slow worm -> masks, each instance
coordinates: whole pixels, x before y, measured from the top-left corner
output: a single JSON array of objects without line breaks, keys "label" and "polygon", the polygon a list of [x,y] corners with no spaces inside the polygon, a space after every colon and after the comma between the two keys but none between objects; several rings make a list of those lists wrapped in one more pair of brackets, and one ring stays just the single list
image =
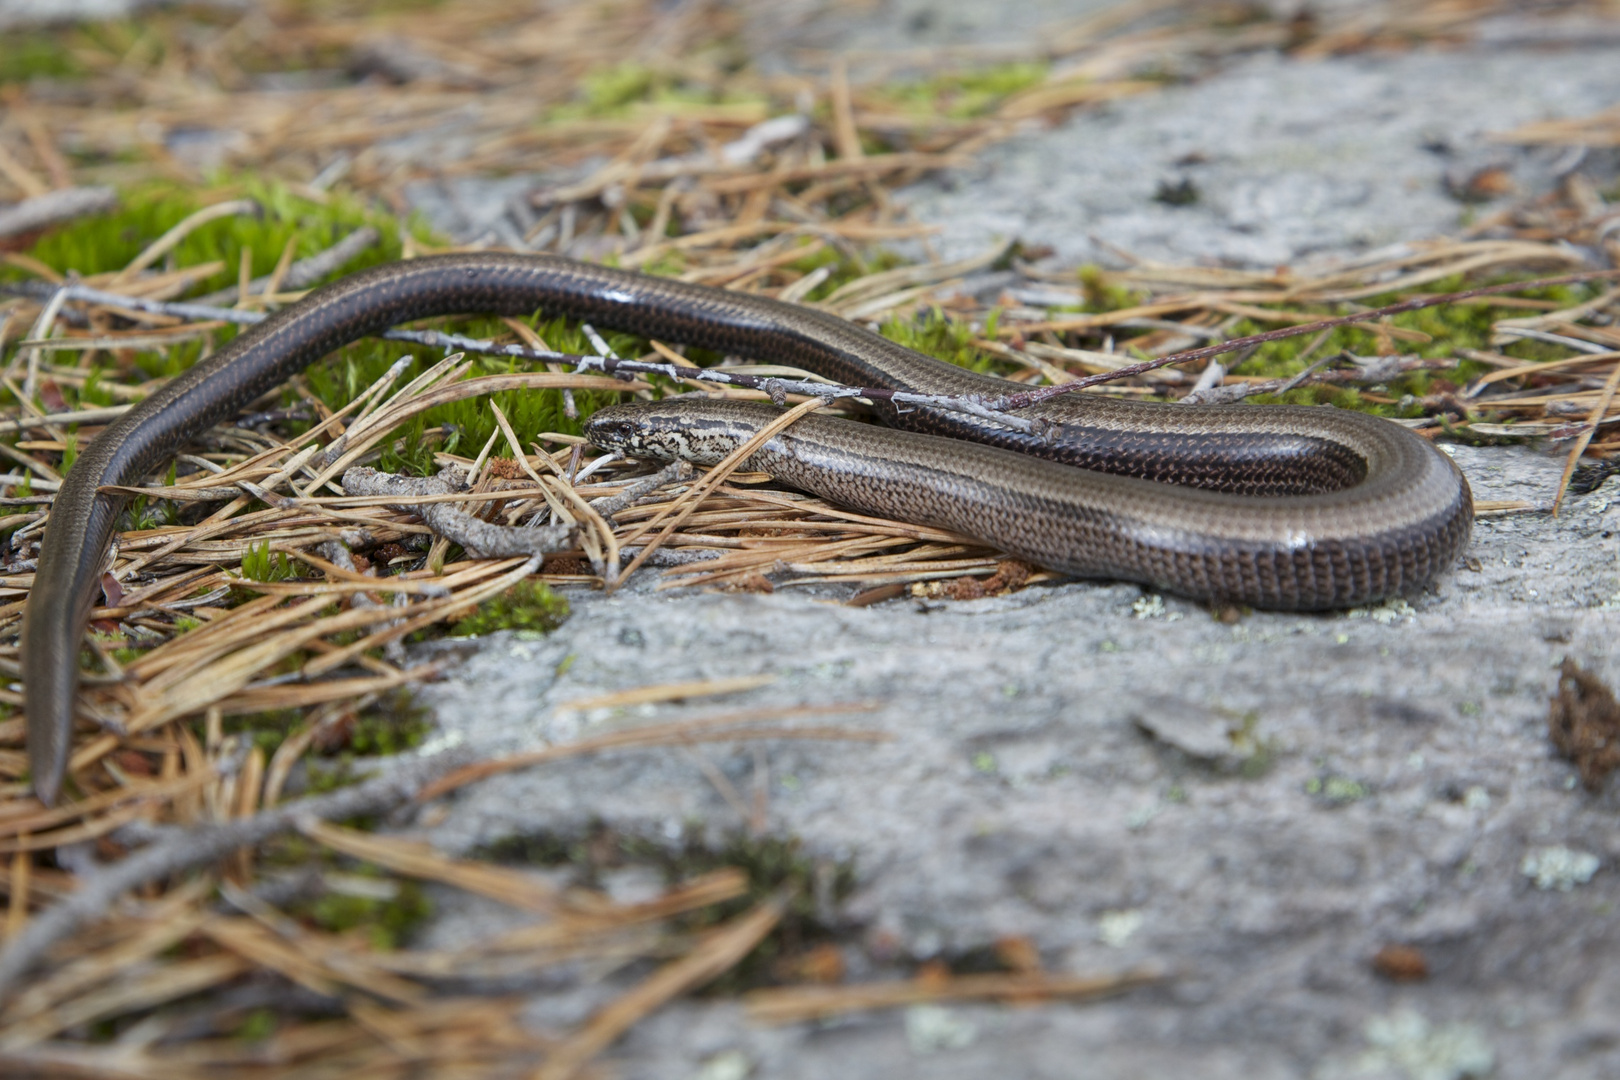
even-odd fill
[{"label": "slow worm", "polygon": [[[1406,429],[1374,417],[1328,408],[1276,406],[1187,406],[1125,402],[1076,393],[1021,412],[1050,422],[1044,434],[1014,430],[984,418],[939,409],[875,407],[897,431],[810,415],[766,445],[753,462],[783,480],[860,509],[958,530],[1057,570],[1142,581],[1198,598],[1300,610],[1346,607],[1417,588],[1451,565],[1468,540],[1473,509],[1467,483],[1447,457]],[[454,313],[528,314],[538,309],[621,331],[808,369],[844,384],[948,395],[1004,393],[1009,383],[924,356],[828,313],[768,299],[542,255],[479,253],[428,257],[369,269],[322,288],[253,327],[117,419],[80,453],[53,506],[25,614],[23,658],[29,760],[36,794],[50,804],[58,794],[71,749],[79,647],[123,499],[101,487],[137,484],[195,435],[228,418],[296,372],[348,342],[408,320]],[[770,415],[769,406],[701,401],[654,404],[645,416],[619,405],[597,413],[588,430],[600,444],[663,457],[684,441],[711,459]]]}]

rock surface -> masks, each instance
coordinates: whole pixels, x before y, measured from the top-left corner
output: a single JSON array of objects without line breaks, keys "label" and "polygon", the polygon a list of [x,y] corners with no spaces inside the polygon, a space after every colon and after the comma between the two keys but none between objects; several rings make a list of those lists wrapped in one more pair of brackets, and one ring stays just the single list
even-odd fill
[{"label": "rock surface", "polygon": [[[837,720],[890,735],[892,742],[738,744],[627,754],[494,779],[460,794],[426,836],[456,852],[516,834],[580,835],[597,823],[672,846],[692,830],[716,842],[746,829],[746,799],[764,782],[769,834],[797,837],[813,859],[853,862],[860,884],[841,914],[853,978],[893,977],[902,962],[958,955],[1012,935],[1029,939],[1050,971],[1096,973],[1155,963],[1172,974],[1163,984],[1100,1004],[924,1008],[772,1029],[749,1026],[734,1003],[684,1002],[641,1024],[610,1056],[624,1077],[1094,1077],[1317,1078],[1620,1075],[1620,873],[1620,792],[1589,796],[1546,739],[1548,699],[1565,656],[1620,684],[1620,484],[1615,483],[1546,512],[1481,518],[1464,563],[1427,595],[1330,617],[1254,614],[1227,626],[1199,607],[1126,585],[1077,582],[960,604],[898,600],[863,610],[790,589],[768,596],[652,592],[645,583],[612,598],[574,595],[575,616],[549,639],[491,638],[424,694],[448,737],[503,751],[644,722],[753,706],[874,702],[874,711]],[[1000,146],[976,169],[905,193],[915,216],[945,227],[937,247],[948,256],[1010,234],[1055,245],[1060,263],[1108,256],[1091,234],[1147,258],[1261,265],[1455,231],[1462,207],[1443,192],[1447,169],[1502,163],[1524,191],[1550,184],[1564,162],[1488,143],[1485,133],[1541,116],[1587,113],[1620,97],[1620,51],[1420,53],[1297,64],[1269,57]],[[1449,448],[1481,498],[1550,503],[1562,460],[1540,450]],[[750,674],[776,674],[773,685],[720,701],[582,714],[567,702],[648,684]],[[628,984],[614,980],[534,995],[538,1023],[573,1023]],[[431,942],[481,936],[512,916],[447,894]],[[1372,958],[1392,944],[1418,950],[1429,977],[1401,984],[1377,973]],[[1187,175],[1201,194],[1191,207],[1154,202],[1158,182]],[[701,755],[732,787],[723,795],[695,760]]]},{"label": "rock surface", "polygon": [[[1159,262],[1267,267],[1451,233],[1477,213],[1448,193],[1491,168],[1516,197],[1549,189],[1559,172],[1582,162],[1565,148],[1520,149],[1490,137],[1543,117],[1588,115],[1620,99],[1620,50],[1612,45],[1590,50],[1422,53],[1294,61],[1267,53],[1207,79],[1077,115],[1058,129],[991,148],[973,168],[914,187],[900,198],[918,220],[949,224],[934,248],[946,259],[964,258],[1003,238],[1018,237],[1052,246],[1062,266],[1089,261],[1118,266],[1122,254]],[[1608,154],[1598,171],[1614,174]]]},{"label": "rock surface", "polygon": [[[1620,624],[1620,494],[1613,484],[1567,503],[1560,519],[1530,513],[1480,519],[1466,566],[1423,597],[1331,617],[1254,614],[1229,627],[1193,605],[1119,584],[1075,583],[957,605],[902,600],[863,610],[796,595],[576,595],[573,619],[547,640],[492,639],[449,680],[423,689],[447,733],[495,749],[571,738],[617,725],[757,705],[876,702],[877,711],[841,721],[891,734],[886,745],[776,744],[768,749],[769,832],[799,837],[812,857],[854,861],[861,884],[845,915],[860,928],[847,951],[857,971],[888,957],[951,956],[1011,935],[1031,938],[1050,969],[1087,974],[1154,962],[1178,972],[1166,985],[1100,1005],[952,1009],[945,1015],[974,1036],[953,1049],[919,1050],[916,1015],[876,1015],[826,1029],[751,1030],[731,1005],[686,1004],[636,1031],[622,1051],[626,1076],[698,1076],[702,1060],[732,1050],[770,1076],[978,1075],[1015,1052],[1020,1076],[1059,1076],[1083,1048],[1093,1076],[1128,1077],[1198,1067],[1200,1076],[1341,1076],[1383,1054],[1489,1054],[1506,1076],[1557,1064],[1558,1076],[1608,1076],[1620,1066],[1610,1006],[1620,988],[1608,959],[1620,945],[1617,796],[1590,797],[1549,749],[1544,721],[1559,661],[1570,655],[1613,683],[1620,678],[1611,643]],[[431,836],[452,850],[537,831],[579,835],[594,822],[670,844],[695,826],[717,841],[747,825],[692,760],[701,753],[744,793],[756,782],[752,745],[627,755],[495,779],[462,794]],[[580,714],[565,703],[649,683],[773,673],[778,683],[722,702]],[[1533,451],[1453,448],[1480,498],[1547,503],[1559,463]],[[1371,958],[1390,943],[1418,947],[1432,972],[1425,983],[1399,987],[1374,974]],[[1558,848],[1599,860],[1589,883],[1560,877]],[[1525,860],[1556,862],[1538,889]],[[438,933],[472,933],[452,915]]]}]

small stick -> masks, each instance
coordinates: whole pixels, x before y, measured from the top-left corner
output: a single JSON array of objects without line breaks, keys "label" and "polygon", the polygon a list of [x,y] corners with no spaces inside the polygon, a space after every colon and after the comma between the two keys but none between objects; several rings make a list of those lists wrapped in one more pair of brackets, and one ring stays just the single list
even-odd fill
[{"label": "small stick", "polygon": [[[417,514],[437,535],[457,543],[477,558],[495,558],[540,555],[569,549],[575,543],[577,528],[571,525],[557,525],[536,529],[507,527],[486,522],[448,503],[419,503],[393,507],[403,513]],[[342,479],[344,490],[350,494],[381,496],[411,496],[451,494],[453,490],[450,478],[460,479],[459,469],[444,470],[436,477],[406,477],[382,473],[368,467],[354,467],[345,472]]]},{"label": "small stick", "polygon": [[116,191],[109,187],[74,187],[36,195],[0,211],[0,238],[22,235],[83,216],[107,211],[116,206],[118,199]]},{"label": "small stick", "polygon": [[[295,291],[305,288],[339,269],[361,253],[377,244],[381,237],[375,228],[368,225],[354,230],[335,245],[307,258],[292,263],[286,270],[275,290]],[[195,299],[191,303],[203,305],[224,305],[234,303],[240,294],[238,287],[231,286]],[[252,292],[270,292],[272,275],[251,280],[248,287]]]},{"label": "small stick", "polygon": [[0,1001],[10,994],[22,976],[42,960],[50,948],[89,922],[105,914],[120,895],[128,891],[227,856],[238,848],[257,845],[308,820],[332,820],[385,812],[413,798],[422,787],[473,761],[471,749],[453,748],[429,757],[410,760],[394,767],[386,774],[328,795],[310,798],[228,823],[178,830],[96,873],[79,877],[79,888],[33,920],[0,953]]},{"label": "small stick", "polygon": [[608,518],[635,503],[653,491],[667,484],[689,479],[693,472],[692,466],[683,459],[668,465],[654,475],[640,479],[617,495],[605,497],[592,501],[590,505],[604,518]]}]

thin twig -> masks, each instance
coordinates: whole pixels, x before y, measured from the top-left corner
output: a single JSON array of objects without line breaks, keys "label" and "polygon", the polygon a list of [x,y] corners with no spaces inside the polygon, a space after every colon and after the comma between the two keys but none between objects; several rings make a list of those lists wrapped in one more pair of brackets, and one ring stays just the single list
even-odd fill
[{"label": "thin twig", "polygon": [[473,761],[474,753],[470,749],[458,748],[395,765],[386,774],[331,794],[303,800],[228,823],[183,829],[132,854],[96,874],[81,877],[77,889],[31,922],[0,954],[0,1001],[9,995],[20,978],[39,962],[50,948],[87,923],[106,914],[118,897],[130,890],[220,859],[239,848],[257,845],[308,820],[332,820],[384,812],[413,798],[422,787]]},{"label": "thin twig", "polygon": [[[376,245],[381,237],[374,227],[368,225],[356,229],[336,244],[314,255],[291,264],[277,285],[277,291],[293,291],[303,289],[338,270],[363,252]],[[228,305],[237,302],[240,291],[239,286],[231,286],[195,299],[191,303],[202,305]],[[250,294],[264,291],[271,282],[270,275],[251,280],[249,287]]]},{"label": "thin twig", "polygon": [[[502,526],[483,521],[449,503],[413,503],[394,507],[398,512],[418,514],[435,533],[456,543],[478,558],[504,558],[552,553],[570,549],[577,541],[577,527],[573,525],[555,525],[536,529]],[[454,493],[453,482],[460,483],[460,469],[445,469],[437,477],[408,477],[382,473],[368,467],[356,467],[345,471],[342,480],[345,491],[352,495],[406,497],[434,496]]]},{"label": "thin twig", "polygon": [[116,191],[109,187],[74,187],[41,194],[0,210],[0,239],[32,232],[79,217],[109,210],[116,206],[118,199]]}]

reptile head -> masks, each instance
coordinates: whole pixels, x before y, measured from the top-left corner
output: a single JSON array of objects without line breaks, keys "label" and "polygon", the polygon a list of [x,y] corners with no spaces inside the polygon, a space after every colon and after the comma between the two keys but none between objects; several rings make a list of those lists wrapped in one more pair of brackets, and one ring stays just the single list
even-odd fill
[{"label": "reptile head", "polygon": [[702,466],[713,466],[758,431],[758,422],[734,406],[739,403],[676,400],[610,406],[595,412],[585,424],[584,435],[597,447],[642,460],[672,461],[680,459]]}]

